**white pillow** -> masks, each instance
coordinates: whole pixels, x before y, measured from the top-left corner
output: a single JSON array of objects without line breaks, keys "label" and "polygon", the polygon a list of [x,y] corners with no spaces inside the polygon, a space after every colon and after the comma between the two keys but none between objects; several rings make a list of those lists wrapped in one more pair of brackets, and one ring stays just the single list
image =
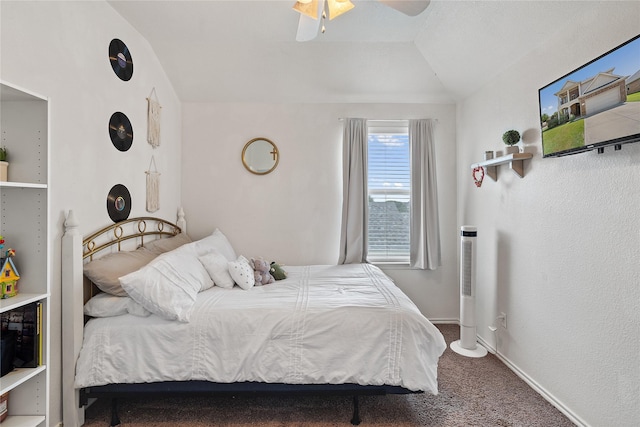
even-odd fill
[{"label": "white pillow", "polygon": [[[201,283],[201,287],[199,290],[199,292],[209,289],[214,286],[214,282],[202,264],[200,269],[198,269],[197,274]],[[183,251],[187,253],[191,256],[197,259],[199,254],[198,255],[197,250],[193,243],[189,243],[191,244],[186,244],[176,249],[176,251]]]},{"label": "white pillow", "polygon": [[229,272],[228,265],[228,260],[217,251],[199,257],[200,262],[201,262],[216,286],[229,289],[233,287],[235,283]]},{"label": "white pillow", "polygon": [[247,290],[251,288],[255,285],[255,280],[254,271],[249,262],[246,258],[240,255],[236,261],[232,261],[228,263],[229,272],[235,283],[243,289]]},{"label": "white pillow", "polygon": [[196,251],[199,256],[207,254],[216,251],[223,255],[228,261],[236,261],[237,256],[233,248],[224,234],[217,228],[211,235],[190,244],[196,248]]},{"label": "white pillow", "polygon": [[209,275],[198,259],[193,248],[185,245],[179,248],[161,255],[141,269],[120,278],[120,282],[125,291],[137,302],[152,313],[168,320],[178,320],[182,322],[188,322],[197,295],[200,290],[209,288],[214,285]]},{"label": "white pillow", "polygon": [[123,315],[129,313],[136,316],[143,317],[149,316],[151,312],[147,310],[131,298],[127,296],[125,297],[111,295],[103,292],[96,295],[87,302],[84,307],[84,314],[93,317],[111,317]]}]

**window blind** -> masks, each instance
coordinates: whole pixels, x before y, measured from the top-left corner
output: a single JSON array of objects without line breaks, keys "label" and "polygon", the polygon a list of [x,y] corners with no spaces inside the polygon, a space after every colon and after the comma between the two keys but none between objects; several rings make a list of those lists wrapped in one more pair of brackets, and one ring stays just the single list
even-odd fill
[{"label": "window blind", "polygon": [[408,262],[410,247],[410,156],[408,130],[406,126],[399,126],[369,126],[368,145],[368,260],[372,262]]}]

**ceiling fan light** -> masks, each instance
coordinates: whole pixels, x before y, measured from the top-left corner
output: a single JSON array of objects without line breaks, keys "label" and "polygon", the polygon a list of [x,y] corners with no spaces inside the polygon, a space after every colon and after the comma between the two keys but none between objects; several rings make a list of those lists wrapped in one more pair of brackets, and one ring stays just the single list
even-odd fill
[{"label": "ceiling fan light", "polygon": [[329,18],[331,20],[354,8],[354,4],[348,0],[328,0]]},{"label": "ceiling fan light", "polygon": [[301,0],[303,1],[298,1],[294,4],[293,9],[304,15],[308,16],[314,19],[318,19],[318,0]]}]

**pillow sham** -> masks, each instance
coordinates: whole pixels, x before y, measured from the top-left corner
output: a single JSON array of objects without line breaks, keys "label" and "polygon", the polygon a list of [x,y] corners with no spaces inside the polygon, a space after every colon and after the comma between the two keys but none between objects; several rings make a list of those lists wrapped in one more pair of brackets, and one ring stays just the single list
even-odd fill
[{"label": "pillow sham", "polygon": [[243,289],[247,290],[253,287],[255,283],[254,271],[249,262],[244,256],[240,255],[236,260],[228,263],[229,272],[235,283]]},{"label": "pillow sham", "polygon": [[204,255],[216,251],[225,257],[229,261],[236,261],[237,256],[233,248],[225,235],[217,228],[212,234],[191,244],[195,246],[198,255]]},{"label": "pillow sham", "polygon": [[216,251],[201,256],[198,258],[206,270],[213,281],[214,285],[220,287],[228,289],[233,288],[235,283],[229,272],[228,261],[223,255]]},{"label": "pillow sham", "polygon": [[127,296],[126,292],[122,287],[119,281],[119,277],[126,275],[139,269],[151,262],[157,255],[145,247],[141,247],[133,251],[122,251],[108,254],[84,264],[83,269],[84,275],[103,292],[117,296]]},{"label": "pillow sham", "polygon": [[181,233],[174,236],[166,238],[161,238],[145,243],[144,247],[148,250],[157,255],[164,253],[169,252],[180,247],[181,246],[192,242],[192,240],[186,233]]},{"label": "pillow sham", "polygon": [[136,316],[143,317],[148,317],[151,313],[131,298],[127,296],[125,297],[115,296],[102,292],[91,298],[84,306],[84,314],[93,317],[111,317],[123,315],[128,313]]},{"label": "pillow sham", "polygon": [[144,267],[119,279],[124,290],[137,302],[149,311],[167,320],[177,320],[183,322],[188,322],[198,293],[201,289],[213,287],[213,283],[204,267],[198,259],[194,249],[189,244],[161,255]]}]

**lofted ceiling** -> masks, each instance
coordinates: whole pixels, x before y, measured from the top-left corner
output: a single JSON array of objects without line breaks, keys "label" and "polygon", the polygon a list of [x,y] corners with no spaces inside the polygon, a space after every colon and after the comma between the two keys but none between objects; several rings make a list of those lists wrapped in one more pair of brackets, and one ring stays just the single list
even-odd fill
[{"label": "lofted ceiling", "polygon": [[353,0],[354,9],[326,23],[326,32],[308,42],[297,42],[295,38],[300,14],[292,9],[295,0],[218,0],[122,1],[112,0],[108,3],[148,40],[182,101],[202,102],[311,103],[453,103],[471,94],[507,67],[555,35],[584,9],[578,1],[471,1],[433,0],[424,12],[416,16],[407,16],[375,0]]}]

